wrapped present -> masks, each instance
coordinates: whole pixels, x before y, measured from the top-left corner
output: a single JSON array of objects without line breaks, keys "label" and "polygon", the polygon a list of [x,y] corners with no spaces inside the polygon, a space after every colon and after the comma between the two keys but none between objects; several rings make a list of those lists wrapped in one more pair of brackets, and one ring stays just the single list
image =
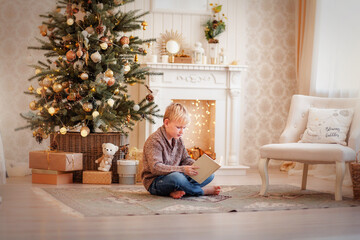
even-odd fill
[{"label": "wrapped present", "polygon": [[81,153],[64,152],[56,151],[30,151],[29,154],[29,168],[42,169],[61,171],[74,171],[83,169],[83,154]]},{"label": "wrapped present", "polygon": [[112,173],[111,171],[107,172],[99,171],[83,171],[83,183],[86,184],[111,184],[112,180]]},{"label": "wrapped present", "polygon": [[51,174],[43,173],[33,173],[32,176],[32,183],[45,184],[52,184],[56,185],[61,184],[66,184],[73,183],[73,173],[65,173],[57,174],[49,173]]},{"label": "wrapped present", "polygon": [[174,59],[174,63],[187,63],[191,64],[192,62],[192,58],[190,57],[175,57]]},{"label": "wrapped present", "polygon": [[33,169],[31,170],[32,174],[63,174],[68,173],[70,172],[62,171],[53,170],[41,169]]},{"label": "wrapped present", "polygon": [[139,160],[137,161],[139,162],[138,164],[136,176],[136,181],[137,183],[141,183],[142,181],[141,177],[141,173],[143,169],[143,150],[141,149],[137,149],[136,147],[132,147],[134,148],[131,148],[127,157],[127,159]]}]

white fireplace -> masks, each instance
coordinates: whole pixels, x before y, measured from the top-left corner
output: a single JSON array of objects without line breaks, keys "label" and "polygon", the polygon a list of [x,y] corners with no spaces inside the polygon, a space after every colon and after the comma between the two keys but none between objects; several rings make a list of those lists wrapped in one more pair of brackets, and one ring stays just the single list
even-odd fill
[{"label": "white fireplace", "polygon": [[[243,82],[246,77],[247,67],[239,65],[216,65],[184,64],[150,63],[145,65],[153,72],[162,72],[164,75],[151,75],[147,80],[147,84],[153,92],[156,104],[159,106],[161,115],[167,106],[174,100],[182,100],[203,101],[215,103],[214,135],[214,150],[217,160],[222,166],[218,174],[235,175],[244,175],[246,167],[239,164],[241,156],[240,150],[242,144],[240,140],[240,135],[242,128],[242,102],[242,88]],[[144,137],[140,142],[144,142],[147,137],[162,125],[162,119],[155,119],[156,124],[145,124]]]}]

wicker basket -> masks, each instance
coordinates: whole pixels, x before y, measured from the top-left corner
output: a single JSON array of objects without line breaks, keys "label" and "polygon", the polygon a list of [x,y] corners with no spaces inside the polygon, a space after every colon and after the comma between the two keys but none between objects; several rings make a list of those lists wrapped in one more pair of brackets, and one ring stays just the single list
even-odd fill
[{"label": "wicker basket", "polygon": [[[52,146],[56,146],[57,150],[69,152],[76,152],[83,153],[83,170],[97,170],[97,165],[95,162],[95,160],[102,156],[102,143],[112,143],[120,147],[120,149],[115,155],[113,159],[111,169],[112,173],[112,183],[119,183],[119,178],[117,172],[117,160],[124,159],[126,153],[122,147],[128,144],[128,139],[126,135],[119,133],[92,133],[85,137],[81,137],[80,133],[76,132],[72,133],[71,132],[64,135],[59,134],[51,135],[50,141]],[[82,183],[82,171],[76,171],[74,174],[74,182]]]},{"label": "wicker basket", "polygon": [[353,189],[354,199],[360,199],[360,168],[359,155],[360,151],[359,151],[356,156],[356,162],[354,162],[350,163],[350,171],[353,185]]}]

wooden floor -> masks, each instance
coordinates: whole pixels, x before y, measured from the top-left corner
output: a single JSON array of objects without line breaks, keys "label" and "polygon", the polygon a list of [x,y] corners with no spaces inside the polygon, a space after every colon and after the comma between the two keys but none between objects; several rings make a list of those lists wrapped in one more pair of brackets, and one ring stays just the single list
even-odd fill
[{"label": "wooden floor", "polygon": [[[187,215],[135,216],[127,217],[107,217],[97,218],[93,217],[83,218],[77,217],[60,211],[58,207],[52,203],[45,201],[38,195],[33,192],[30,176],[17,178],[9,178],[7,185],[0,185],[0,195],[2,199],[0,206],[0,240],[17,239],[78,239],[97,239],[101,240],[114,239],[125,239],[160,240],[165,239],[174,240],[178,239],[185,240],[203,240],[219,239],[223,240],[240,239],[360,239],[360,208],[339,208],[312,210],[280,211],[237,213]],[[260,184],[260,178],[256,170],[250,170],[246,176],[232,178],[221,176],[215,178],[215,184],[237,184],[241,185],[254,184]],[[270,178],[270,184],[281,184],[285,183],[300,186],[301,176],[289,176],[274,169],[269,172]],[[308,177],[308,189],[333,192],[334,182]],[[342,190],[346,196],[352,196],[352,191],[350,187],[346,187]]]}]

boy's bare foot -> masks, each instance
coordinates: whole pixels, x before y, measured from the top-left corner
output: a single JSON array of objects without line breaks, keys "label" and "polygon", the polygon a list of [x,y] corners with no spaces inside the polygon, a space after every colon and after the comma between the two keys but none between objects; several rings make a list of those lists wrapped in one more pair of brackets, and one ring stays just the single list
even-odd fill
[{"label": "boy's bare foot", "polygon": [[221,187],[219,186],[207,186],[209,187],[205,187],[203,188],[204,194],[205,195],[219,195],[220,191],[221,191]]},{"label": "boy's bare foot", "polygon": [[185,193],[184,191],[175,191],[171,193],[170,192],[170,196],[175,199],[179,199],[186,194]]}]

